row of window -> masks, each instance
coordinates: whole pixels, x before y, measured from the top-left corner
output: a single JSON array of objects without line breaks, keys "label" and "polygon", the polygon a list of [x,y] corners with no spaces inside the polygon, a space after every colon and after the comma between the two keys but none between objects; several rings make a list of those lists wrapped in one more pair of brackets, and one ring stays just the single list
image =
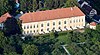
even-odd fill
[{"label": "row of window", "polygon": [[[24,29],[29,29],[29,26],[24,26]],[[38,28],[38,24],[37,27],[34,25],[33,28],[37,28]],[[61,21],[60,20],[58,24],[61,25]],[[47,26],[50,26],[50,23],[47,23]],[[64,24],[67,24],[66,20],[65,22],[64,20]],[[53,22],[53,26],[55,26],[55,22]],[[42,27],[45,25],[41,24],[41,28]],[[32,28],[32,25],[30,25],[30,28]],[[74,19],[73,23],[75,23],[75,21]],[[76,20],[77,23],[78,21],[78,20]],[[71,20],[70,23],[72,23],[72,22]],[[82,20],[83,22],[83,19]],[[80,19],[79,21],[80,22]]]},{"label": "row of window", "polygon": [[[83,22],[83,18],[82,20],[78,19],[80,20],[73,20],[73,23],[82,22]],[[72,20],[70,20],[70,23],[72,23]]]},{"label": "row of window", "polygon": [[[29,31],[25,32],[23,33],[25,34],[32,33],[32,30]],[[40,31],[36,30],[33,30],[34,33],[38,33]],[[50,31],[50,28],[47,28],[47,31]],[[65,27],[64,25],[64,29],[67,29],[66,25]],[[41,29],[41,33],[42,32],[45,30]],[[54,26],[52,30],[55,30],[55,28]],[[61,27],[59,27],[57,28],[61,30]],[[70,27],[71,27],[71,26],[70,25]]]}]

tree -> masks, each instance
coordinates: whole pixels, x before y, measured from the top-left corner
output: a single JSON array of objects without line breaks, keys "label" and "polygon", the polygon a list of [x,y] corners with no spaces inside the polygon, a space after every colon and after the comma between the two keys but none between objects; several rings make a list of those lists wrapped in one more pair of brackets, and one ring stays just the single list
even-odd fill
[{"label": "tree", "polygon": [[20,10],[25,11],[27,6],[26,4],[26,0],[20,0]]},{"label": "tree", "polygon": [[0,31],[0,54],[3,54],[3,50],[5,49],[3,49],[6,44],[7,39],[4,35],[2,31]]},{"label": "tree", "polygon": [[0,16],[5,13],[10,11],[11,9],[12,11],[12,8],[9,4],[8,0],[0,0]]},{"label": "tree", "polygon": [[51,9],[53,8],[54,2],[53,0],[44,0],[44,8]]},{"label": "tree", "polygon": [[39,54],[38,49],[35,45],[28,45],[24,50],[23,55],[38,55]]},{"label": "tree", "polygon": [[4,23],[4,27],[5,25],[3,32],[4,30],[4,34],[7,36],[13,35],[16,34],[21,34],[22,30],[21,29],[21,23],[18,22],[20,21],[18,21],[14,18],[13,17],[9,18],[9,16],[5,22]]},{"label": "tree", "polygon": [[48,54],[50,53],[46,52],[42,55],[50,55]]},{"label": "tree", "polygon": [[95,9],[96,9],[98,14],[100,15],[100,8],[99,10],[100,6],[99,7],[100,3],[100,0],[87,0],[89,1],[91,6]]},{"label": "tree", "polygon": [[20,55],[15,52],[10,52],[8,53],[4,53],[4,55]]},{"label": "tree", "polygon": [[37,0],[33,0],[32,5],[34,7],[32,7],[35,12],[38,8],[38,4]]},{"label": "tree", "polygon": [[63,7],[66,1],[67,0],[59,0],[59,7]]},{"label": "tree", "polygon": [[96,29],[99,33],[100,31],[100,24],[99,24],[96,26]]},{"label": "tree", "polygon": [[23,11],[37,11],[35,10],[39,9],[39,0],[20,0],[20,9]]},{"label": "tree", "polygon": [[8,53],[7,54],[11,52],[15,52],[15,50],[14,46],[12,46],[7,44],[2,48],[4,49],[4,53]]},{"label": "tree", "polygon": [[59,6],[59,0],[54,0],[54,8],[58,8]]},{"label": "tree", "polygon": [[77,3],[78,5],[77,0],[67,0],[66,3],[66,5],[64,6],[68,7],[72,7],[77,5]]},{"label": "tree", "polygon": [[3,48],[6,44],[7,39],[4,35],[3,32],[0,31],[0,47]]}]

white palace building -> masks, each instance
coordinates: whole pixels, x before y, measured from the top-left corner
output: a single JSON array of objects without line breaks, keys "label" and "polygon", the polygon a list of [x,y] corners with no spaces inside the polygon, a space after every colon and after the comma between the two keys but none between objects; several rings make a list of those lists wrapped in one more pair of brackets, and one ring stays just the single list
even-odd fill
[{"label": "white palace building", "polygon": [[50,10],[43,11],[31,12],[23,14],[20,18],[20,20],[22,20],[23,35],[24,34],[34,34],[32,35],[40,34],[49,33],[51,31],[63,31],[72,30],[73,28],[73,30],[78,28],[82,29],[80,28],[84,28],[85,24],[85,14],[77,7],[70,7],[68,8],[61,8]]}]

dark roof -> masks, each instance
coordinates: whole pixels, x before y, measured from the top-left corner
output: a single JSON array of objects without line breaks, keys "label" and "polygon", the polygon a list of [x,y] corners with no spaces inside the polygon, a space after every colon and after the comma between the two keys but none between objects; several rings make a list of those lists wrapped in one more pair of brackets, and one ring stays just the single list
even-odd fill
[{"label": "dark roof", "polygon": [[79,1],[78,3],[81,5],[84,1]]},{"label": "dark roof", "polygon": [[85,11],[89,14],[91,11],[92,9],[93,8],[87,5],[85,3],[82,8],[86,10]]},{"label": "dark roof", "polygon": [[94,15],[93,18],[98,21],[100,20],[100,16],[98,15]]}]

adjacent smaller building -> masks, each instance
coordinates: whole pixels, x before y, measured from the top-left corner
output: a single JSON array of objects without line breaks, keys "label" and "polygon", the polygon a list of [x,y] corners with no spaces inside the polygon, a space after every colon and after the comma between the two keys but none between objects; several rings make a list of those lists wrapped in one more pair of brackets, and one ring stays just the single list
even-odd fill
[{"label": "adjacent smaller building", "polygon": [[96,29],[96,22],[91,22],[90,25],[90,29]]},{"label": "adjacent smaller building", "polygon": [[4,23],[7,19],[8,17],[12,17],[8,12],[6,13],[0,17],[0,29],[3,29],[4,27]]}]

